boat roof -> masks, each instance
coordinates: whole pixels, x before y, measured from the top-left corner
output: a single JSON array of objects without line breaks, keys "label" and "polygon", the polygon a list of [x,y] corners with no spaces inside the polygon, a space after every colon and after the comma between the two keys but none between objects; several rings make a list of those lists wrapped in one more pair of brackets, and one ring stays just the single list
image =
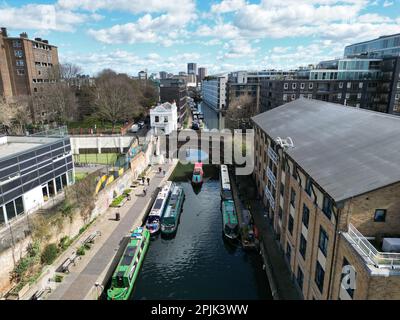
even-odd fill
[{"label": "boat roof", "polygon": [[181,192],[182,188],[182,187],[175,185],[173,188],[170,200],[168,204],[168,206],[164,214],[164,218],[167,218],[173,215],[171,214],[175,212],[174,208],[175,209],[179,194]]},{"label": "boat roof", "polygon": [[202,162],[196,162],[194,166],[195,170],[197,168],[202,168],[203,164]]},{"label": "boat roof", "polygon": [[221,180],[222,188],[226,190],[230,190],[231,189],[230,184],[230,182],[228,170],[226,165],[221,165]]}]

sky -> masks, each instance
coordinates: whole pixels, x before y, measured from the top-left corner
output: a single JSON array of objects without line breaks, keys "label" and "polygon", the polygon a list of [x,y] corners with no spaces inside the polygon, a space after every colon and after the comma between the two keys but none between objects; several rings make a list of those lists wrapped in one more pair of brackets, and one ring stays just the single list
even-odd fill
[{"label": "sky", "polygon": [[325,60],[343,56],[344,47],[349,44],[395,33],[400,33],[400,0],[210,0],[61,0],[0,0],[0,25],[6,27],[11,36],[17,36],[25,30],[30,38],[41,37],[58,47],[60,63],[73,63],[79,65],[85,74],[93,75],[106,68],[136,76],[140,70],[146,70],[150,73],[187,71],[187,62],[197,62],[198,67],[206,67],[209,74],[239,70],[291,69]]}]

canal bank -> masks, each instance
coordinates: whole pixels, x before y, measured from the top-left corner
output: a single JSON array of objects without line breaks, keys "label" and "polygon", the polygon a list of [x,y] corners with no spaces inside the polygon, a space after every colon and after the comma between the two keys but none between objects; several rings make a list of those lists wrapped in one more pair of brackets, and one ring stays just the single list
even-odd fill
[{"label": "canal bank", "polygon": [[92,249],[70,271],[64,280],[48,298],[50,300],[90,300],[97,299],[102,293],[110,277],[118,259],[126,245],[126,236],[136,227],[141,225],[148,206],[153,202],[151,196],[164,181],[167,180],[177,162],[161,166],[167,173],[165,176],[161,173],[157,173],[155,169],[151,175],[150,186],[146,186],[147,190],[147,196],[139,195],[130,205],[129,201],[124,207],[119,209],[121,217],[121,221],[115,221],[115,212],[111,210],[104,217],[101,225],[97,224],[96,228],[101,231],[102,236],[96,241]]}]

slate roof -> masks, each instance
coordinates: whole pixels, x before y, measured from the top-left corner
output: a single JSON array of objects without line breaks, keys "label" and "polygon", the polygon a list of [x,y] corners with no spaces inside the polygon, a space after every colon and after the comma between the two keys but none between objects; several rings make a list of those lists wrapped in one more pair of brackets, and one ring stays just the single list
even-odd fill
[{"label": "slate roof", "polygon": [[296,147],[286,150],[290,157],[300,166],[337,202],[395,183],[400,181],[400,117],[382,113],[315,100],[301,98],[253,117],[252,120],[273,139],[291,137]]}]

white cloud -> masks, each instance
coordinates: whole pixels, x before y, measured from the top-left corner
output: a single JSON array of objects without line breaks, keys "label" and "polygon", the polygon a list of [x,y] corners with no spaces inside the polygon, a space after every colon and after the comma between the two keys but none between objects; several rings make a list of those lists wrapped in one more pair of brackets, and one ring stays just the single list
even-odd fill
[{"label": "white cloud", "polygon": [[67,32],[75,30],[77,26],[87,21],[100,19],[100,15],[91,15],[74,12],[70,10],[61,8],[55,5],[35,4],[29,4],[20,7],[0,6],[0,11],[1,23],[2,25],[12,29],[26,29],[53,31],[62,31]]},{"label": "white cloud", "polygon": [[234,59],[246,57],[247,58],[253,57],[257,51],[258,50],[252,47],[250,42],[244,39],[234,39],[225,44],[224,47],[227,51],[223,56],[223,58],[230,59]]},{"label": "white cloud", "polygon": [[395,3],[392,1],[386,1],[388,0],[384,1],[383,6],[384,7],[388,7],[393,5]]},{"label": "white cloud", "polygon": [[213,4],[211,7],[211,12],[214,13],[226,13],[236,11],[241,8],[245,6],[245,4],[246,4],[244,0],[224,0],[217,4]]}]

